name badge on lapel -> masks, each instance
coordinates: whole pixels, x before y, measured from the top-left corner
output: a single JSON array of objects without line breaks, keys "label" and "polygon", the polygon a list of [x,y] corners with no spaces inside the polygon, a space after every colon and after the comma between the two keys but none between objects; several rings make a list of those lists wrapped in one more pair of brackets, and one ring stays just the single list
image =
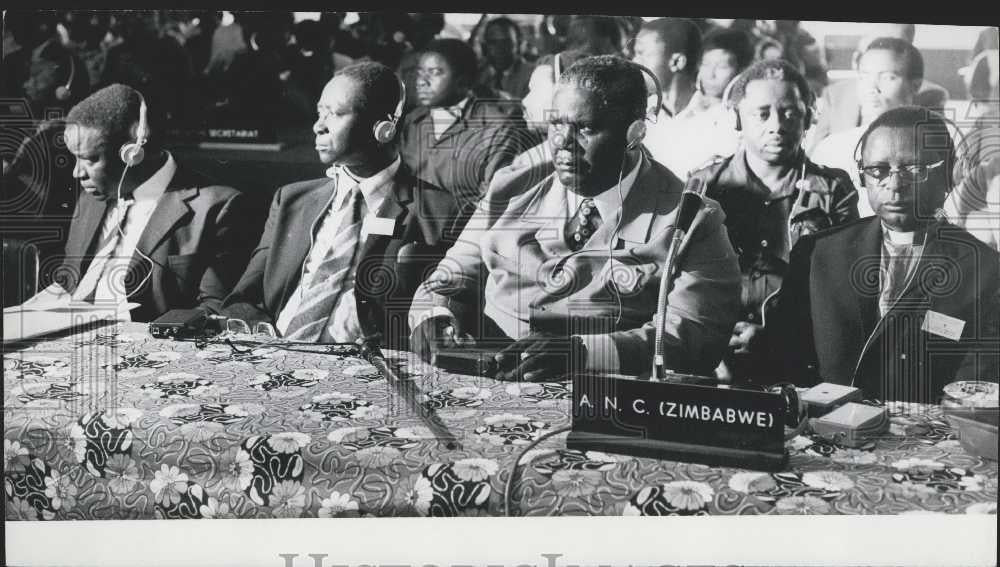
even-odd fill
[{"label": "name badge on lapel", "polygon": [[953,341],[959,341],[966,322],[960,319],[943,314],[929,309],[926,313],[921,330],[940,336]]},{"label": "name badge on lapel", "polygon": [[396,219],[369,216],[364,220],[364,229],[368,235],[378,235],[393,236],[395,233],[396,223]]}]

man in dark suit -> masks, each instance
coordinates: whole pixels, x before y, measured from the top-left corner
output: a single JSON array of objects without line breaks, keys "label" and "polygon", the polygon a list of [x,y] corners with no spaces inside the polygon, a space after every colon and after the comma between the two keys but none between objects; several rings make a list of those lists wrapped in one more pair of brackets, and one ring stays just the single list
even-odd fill
[{"label": "man in dark suit", "polygon": [[396,122],[401,92],[398,78],[383,64],[367,62],[340,69],[324,89],[318,104],[320,116],[313,126],[320,161],[331,166],[327,178],[304,181],[280,188],[274,197],[264,233],[242,278],[224,304],[224,313],[235,318],[273,323],[284,338],[309,342],[348,342],[377,333],[383,334],[383,345],[402,349],[409,334],[406,318],[412,296],[426,269],[434,265],[446,251],[445,228],[457,214],[454,198],[445,191],[416,178],[400,159],[384,124]]},{"label": "man in dark suit", "polygon": [[146,107],[140,92],[119,83],[98,91],[73,108],[66,119],[65,144],[76,160],[73,172],[85,193],[79,197],[69,231],[65,257],[54,275],[55,283],[26,303],[38,306],[74,301],[116,306],[128,301],[141,304],[130,313],[132,320],[151,321],[170,309],[200,307],[213,312],[231,288],[247,259],[245,198],[233,188],[216,185],[177,164],[171,154],[162,148],[162,130],[158,110]]},{"label": "man in dark suit", "polygon": [[400,127],[399,152],[403,161],[418,178],[426,180],[452,193],[464,212],[452,229],[457,234],[486,190],[495,172],[538,141],[527,134],[519,101],[489,100],[473,93],[478,66],[474,50],[464,42],[452,38],[431,41],[421,56],[417,71],[416,90],[420,106],[407,114]]},{"label": "man in dark suit", "polygon": [[956,380],[997,380],[1000,315],[1000,255],[965,231],[944,222],[938,212],[951,188],[950,172],[955,158],[954,146],[944,121],[938,115],[916,106],[892,109],[875,120],[863,136],[859,166],[875,216],[802,238],[792,252],[789,271],[766,324],[766,350],[776,367],[775,378],[784,377],[804,386],[823,381],[857,386],[876,399],[938,403],[944,385]]}]

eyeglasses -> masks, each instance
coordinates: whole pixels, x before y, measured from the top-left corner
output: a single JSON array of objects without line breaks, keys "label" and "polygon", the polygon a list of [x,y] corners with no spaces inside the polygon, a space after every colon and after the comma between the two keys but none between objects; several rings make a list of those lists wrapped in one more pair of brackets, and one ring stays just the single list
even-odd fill
[{"label": "eyeglasses", "polygon": [[898,167],[894,167],[884,164],[865,166],[858,169],[861,173],[877,181],[881,182],[887,179],[894,173],[899,176],[900,180],[906,182],[923,182],[928,179],[931,170],[939,168],[944,164],[944,159],[930,164],[909,164]]}]

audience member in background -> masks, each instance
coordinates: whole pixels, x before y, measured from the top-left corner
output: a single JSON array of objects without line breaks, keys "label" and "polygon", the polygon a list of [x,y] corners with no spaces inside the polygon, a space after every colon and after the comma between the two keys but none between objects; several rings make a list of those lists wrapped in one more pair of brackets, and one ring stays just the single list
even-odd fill
[{"label": "audience member in background", "polygon": [[[833,134],[865,125],[862,114],[862,106],[864,95],[857,84],[859,79],[837,81],[824,90],[822,98],[818,101],[819,117],[806,142],[806,151],[811,153],[824,138]],[[912,45],[915,37],[915,24],[883,24],[876,33],[863,36],[852,56],[852,67],[857,71],[862,57],[868,50],[871,43],[880,37],[898,38]],[[941,112],[949,98],[948,91],[933,82],[923,79],[914,95],[913,104]]]},{"label": "audience member in background", "polygon": [[236,54],[227,71],[212,80],[214,106],[212,125],[242,128],[254,128],[273,131],[277,128],[286,125],[295,114],[286,97],[287,82],[291,74],[291,66],[287,46],[291,33],[293,21],[291,12],[279,13],[243,14],[239,20],[250,49]]},{"label": "audience member in background", "polygon": [[[39,307],[63,307],[74,301],[114,307],[130,301],[141,305],[130,313],[132,321],[151,321],[171,309],[200,307],[213,312],[229,292],[247,261],[247,234],[245,200],[234,188],[216,185],[179,165],[163,147],[164,116],[152,105],[145,110],[146,135],[136,140],[140,128],[142,96],[129,86],[115,84],[98,91],[73,108],[66,119],[66,146],[76,159],[74,174],[86,194],[80,195],[70,228],[62,267],[58,270],[57,282],[27,302]],[[123,159],[124,144],[136,144],[144,157],[128,167]]]},{"label": "audience member in background", "polygon": [[34,116],[45,119],[64,116],[72,106],[90,94],[90,82],[86,67],[82,61],[63,45],[54,26],[51,33],[31,51],[26,79],[22,86],[24,96],[28,101]]},{"label": "audience member in background", "polygon": [[[684,184],[660,164],[650,159],[641,146],[641,137],[627,138],[631,122],[645,118],[647,98],[643,73],[619,57],[605,56],[582,59],[560,76],[548,138],[555,156],[555,173],[539,176],[532,166],[498,177],[490,187],[490,206],[479,208],[456,244],[414,298],[411,316],[414,329],[412,349],[428,361],[438,349],[468,338],[509,345],[498,355],[507,370],[503,378],[531,381],[558,379],[572,368],[637,374],[647,370],[651,359],[654,314],[668,226],[673,220]],[[735,317],[738,275],[735,256],[726,238],[720,211],[709,201],[708,213],[700,214],[693,225],[683,269],[670,292],[665,341],[667,366],[678,371],[709,372],[719,362]],[[623,282],[616,276],[619,269],[636,275]]]},{"label": "audience member in background", "polygon": [[803,387],[825,382],[857,386],[871,399],[939,404],[944,385],[959,379],[997,381],[1000,370],[996,345],[1000,324],[1000,254],[961,229],[947,224],[937,213],[950,190],[955,151],[948,126],[941,117],[925,109],[911,106],[892,109],[878,116],[863,136],[858,167],[862,169],[869,201],[877,216],[801,239],[792,254],[791,265],[767,323],[764,350],[777,367],[771,378],[786,378]]},{"label": "audience member in background", "polygon": [[28,80],[31,55],[33,49],[32,38],[33,20],[36,16],[32,13],[17,11],[8,11],[3,14],[3,28],[2,75],[0,75],[0,96],[7,98],[24,98],[24,83]]},{"label": "audience member in background", "polygon": [[525,127],[518,102],[483,100],[471,92],[476,80],[478,65],[474,52],[468,44],[458,39],[439,39],[430,43],[422,54],[417,71],[416,91],[420,106],[407,114],[400,125],[399,150],[403,161],[415,175],[451,192],[455,197],[463,213],[454,228],[456,236],[475,205],[485,192],[495,171],[510,162],[515,156],[529,147],[524,135]]},{"label": "audience member in background", "polygon": [[427,270],[434,266],[447,248],[444,236],[448,219],[457,213],[454,199],[448,193],[417,178],[402,164],[391,137],[376,138],[377,125],[395,114],[400,92],[397,79],[389,68],[376,62],[364,62],[339,70],[324,89],[318,103],[320,115],[313,126],[319,159],[330,167],[325,178],[299,182],[280,188],[274,196],[263,236],[237,286],[225,302],[224,314],[250,322],[271,322],[285,339],[310,342],[346,342],[381,332],[384,345],[396,349],[404,348],[408,336],[407,315],[413,293]]},{"label": "audience member in background", "polygon": [[162,32],[162,14],[146,11],[116,12],[113,17],[119,24],[121,42],[109,48],[101,81],[101,85],[125,84],[143,92],[148,104],[164,114],[168,121],[182,119],[186,108],[187,94],[186,89],[178,87],[191,84],[194,74],[189,56],[176,40]]},{"label": "audience member in background", "polygon": [[504,16],[490,20],[484,27],[480,47],[483,57],[483,64],[480,70],[478,80],[479,84],[491,88],[505,98],[521,99],[527,94],[529,82],[534,66],[523,59],[521,55],[521,30],[515,22]]},{"label": "audience member in background", "polygon": [[971,169],[964,177],[962,181],[949,195],[943,208],[949,222],[961,227],[983,242],[1000,252],[1000,155],[994,155]]},{"label": "audience member in background", "polygon": [[57,27],[62,45],[76,56],[84,65],[89,81],[90,90],[99,88],[104,69],[107,54],[102,43],[104,36],[107,32],[107,25],[106,18],[95,12],[69,11],[64,13]]},{"label": "audience member in background", "polygon": [[187,53],[191,61],[193,69],[196,75],[201,75],[208,64],[212,54],[212,40],[214,33],[218,26],[218,12],[210,11],[182,11],[169,13],[171,20],[166,32],[179,43]]},{"label": "audience member in background", "polygon": [[[698,28],[692,21],[681,18],[661,18],[644,23],[635,39],[634,61],[648,68],[657,78],[662,94],[661,107],[656,110],[657,121],[649,125],[645,143],[653,158],[665,165],[681,178],[686,177],[687,170],[701,163],[688,164],[680,153],[676,151],[677,147],[686,142],[677,138],[673,117],[686,108],[694,96],[701,54],[701,36]],[[652,92],[656,87],[651,78],[646,77],[647,85]]]},{"label": "audience member in background", "polygon": [[297,123],[299,118],[307,120],[315,115],[315,104],[328,80],[334,73],[332,55],[328,52],[329,43],[322,25],[318,21],[304,20],[295,24],[293,34],[294,44],[288,47],[288,74],[285,79],[286,92]]},{"label": "audience member in background", "polygon": [[768,299],[781,287],[793,246],[803,236],[857,219],[857,195],[846,172],[816,165],[809,160],[801,148],[801,141],[809,125],[814,97],[805,78],[787,62],[769,60],[755,63],[734,81],[728,101],[743,142],[736,154],[691,174],[706,184],[708,196],[716,200],[723,209],[729,238],[739,257],[742,285],[739,320],[733,330],[729,353],[719,374],[739,379],[761,375],[767,369],[750,349],[761,333],[763,321],[762,312]]},{"label": "audience member in background", "polygon": [[871,42],[861,56],[858,64],[857,97],[860,102],[859,126],[830,135],[818,144],[810,154],[811,159],[817,163],[849,172],[853,183],[862,193],[858,203],[860,216],[866,217],[874,214],[864,193],[865,189],[860,184],[854,153],[859,140],[867,126],[885,111],[902,106],[912,104],[923,80],[924,68],[922,55],[911,43],[897,38],[878,38]]},{"label": "audience member in background", "polygon": [[968,67],[965,81],[970,100],[970,105],[965,117],[973,119],[972,127],[966,134],[963,142],[962,153],[967,163],[974,165],[986,162],[1000,154],[1000,89],[998,83],[1000,78],[1000,51],[995,46],[978,53]]},{"label": "audience member in background", "polygon": [[723,98],[731,81],[753,62],[753,48],[747,35],[741,31],[719,28],[705,37],[702,45],[703,51],[697,79],[697,90],[687,106],[670,121],[669,136],[659,146],[674,173],[683,180],[687,179],[691,171],[702,166],[713,158],[730,156],[738,149],[739,135],[733,128],[731,114],[723,105]]},{"label": "audience member in background", "polygon": [[224,15],[212,35],[210,57],[208,63],[201,72],[211,78],[222,76],[226,73],[238,54],[245,52],[248,48],[242,21],[242,14],[238,12],[224,12]]}]

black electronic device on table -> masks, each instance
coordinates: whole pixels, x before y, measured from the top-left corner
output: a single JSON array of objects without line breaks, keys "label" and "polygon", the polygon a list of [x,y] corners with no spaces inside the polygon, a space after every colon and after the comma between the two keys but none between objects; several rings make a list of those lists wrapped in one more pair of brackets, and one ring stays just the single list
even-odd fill
[{"label": "black electronic device on table", "polygon": [[209,316],[205,311],[198,309],[174,309],[165,313],[149,324],[149,333],[156,338],[166,338],[177,339],[198,337],[205,333],[209,322]]}]

